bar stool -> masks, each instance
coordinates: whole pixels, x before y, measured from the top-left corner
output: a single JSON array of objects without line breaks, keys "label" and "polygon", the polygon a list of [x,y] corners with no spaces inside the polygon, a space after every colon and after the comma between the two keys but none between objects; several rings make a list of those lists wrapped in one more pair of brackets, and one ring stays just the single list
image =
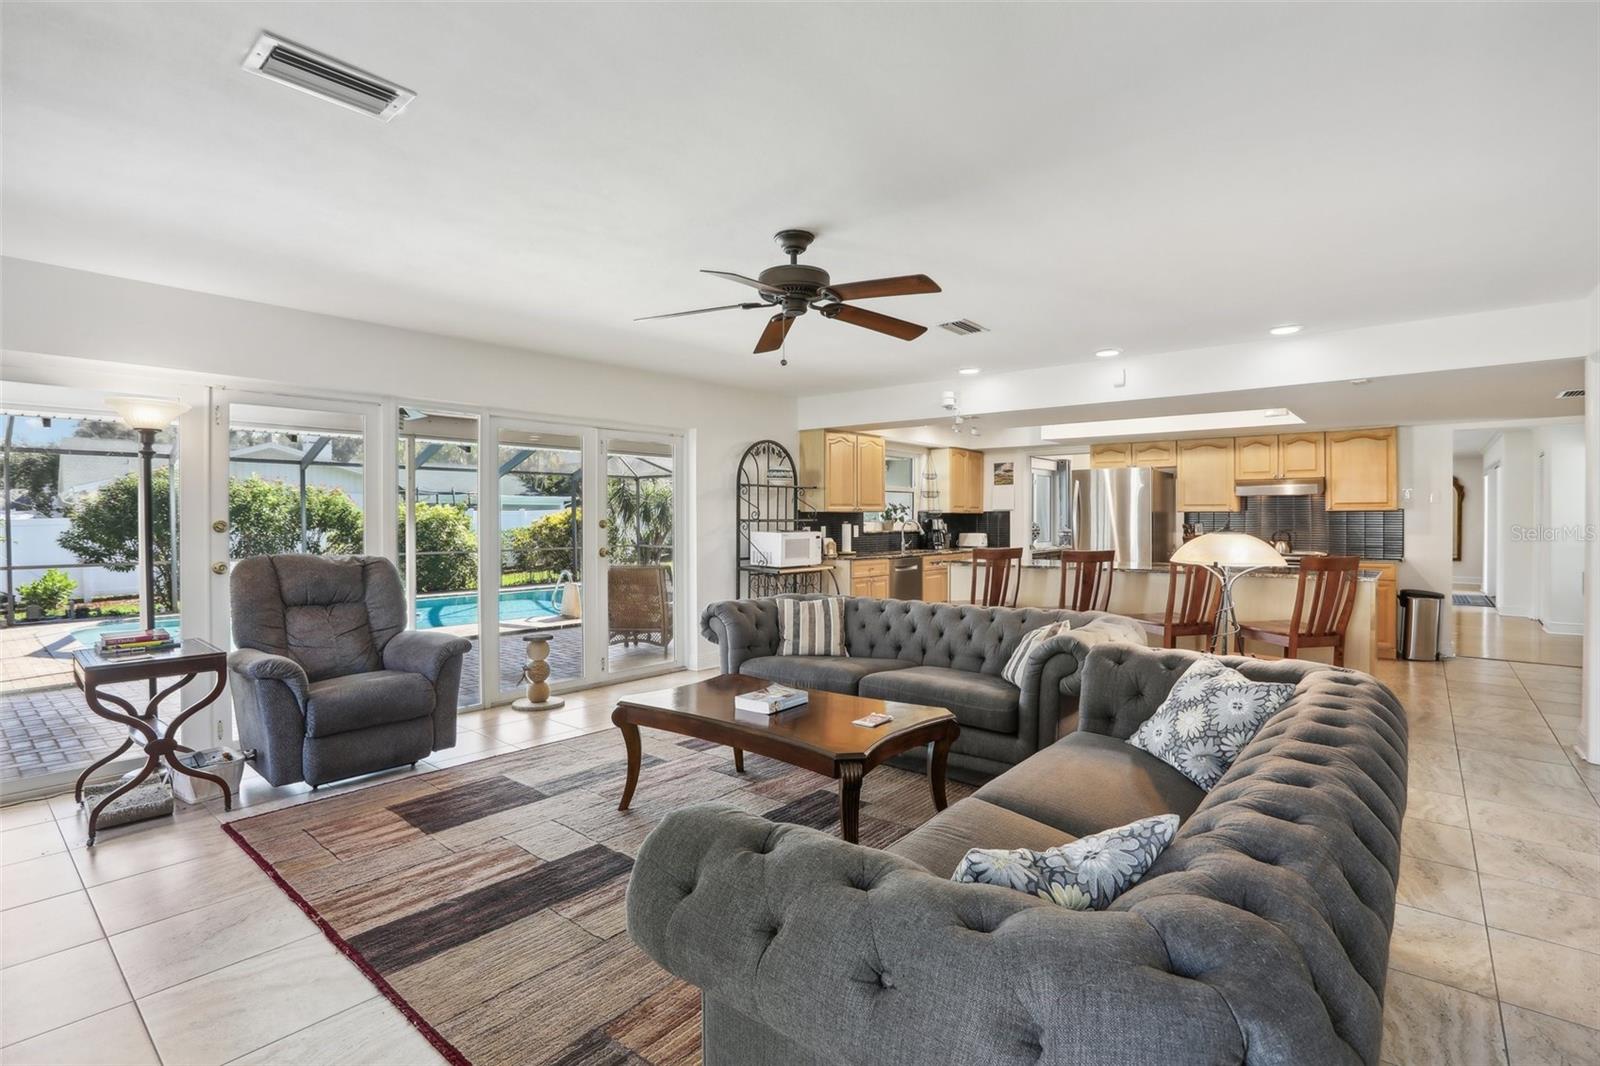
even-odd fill
[{"label": "bar stool", "polygon": [[[1332,647],[1334,665],[1343,666],[1346,630],[1353,610],[1360,558],[1353,556],[1309,556],[1301,558],[1296,595],[1291,619],[1270,621],[1240,626],[1239,641],[1253,640],[1285,648],[1285,658],[1298,658],[1302,648]],[[1308,586],[1312,589],[1309,602],[1307,596]]]},{"label": "bar stool", "polygon": [[[1016,606],[1020,588],[1020,572],[1023,549],[1019,548],[972,548],[972,587],[969,597],[972,603],[979,606]],[[979,567],[984,568],[983,596],[979,599]],[[1017,580],[1011,581],[1014,563]]]},{"label": "bar stool", "polygon": [[1176,648],[1178,637],[1199,636],[1205,638],[1202,648],[1212,650],[1223,585],[1212,570],[1197,564],[1169,563],[1170,573],[1165,615],[1131,615],[1153,636],[1159,636],[1163,648]]},{"label": "bar stool", "polygon": [[[1079,611],[1104,611],[1108,609],[1113,577],[1114,550],[1063,550],[1059,556],[1061,563],[1061,577],[1058,609],[1069,609]],[[1069,575],[1072,592],[1069,598]]]}]

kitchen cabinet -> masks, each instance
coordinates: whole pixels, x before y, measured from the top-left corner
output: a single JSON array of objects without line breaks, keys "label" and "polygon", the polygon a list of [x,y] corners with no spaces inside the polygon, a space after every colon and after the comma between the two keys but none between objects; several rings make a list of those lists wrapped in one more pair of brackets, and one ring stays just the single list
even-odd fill
[{"label": "kitchen cabinet", "polygon": [[970,554],[951,554],[924,556],[922,574],[922,600],[929,602],[950,602],[950,586],[949,565],[953,562],[970,561]]},{"label": "kitchen cabinet", "polygon": [[850,562],[850,595],[863,597],[888,598],[890,578],[890,560],[885,558],[854,561]]},{"label": "kitchen cabinet", "polygon": [[886,445],[883,437],[833,430],[807,430],[800,433],[799,475],[804,489],[803,502],[811,510],[826,512],[881,511],[885,504],[884,471]]},{"label": "kitchen cabinet", "polygon": [[1132,444],[1128,442],[1091,445],[1090,456],[1090,467],[1094,469],[1117,468],[1132,466]]},{"label": "kitchen cabinet", "polygon": [[1175,467],[1177,460],[1176,441],[1147,441],[1131,443],[1131,465],[1137,467]]},{"label": "kitchen cabinet", "polygon": [[982,452],[959,448],[935,448],[929,452],[928,469],[934,476],[934,484],[937,495],[931,510],[946,513],[981,513],[984,509],[984,456]]},{"label": "kitchen cabinet", "polygon": [[1271,434],[1235,436],[1235,478],[1240,481],[1322,478],[1325,474],[1323,433]]},{"label": "kitchen cabinet", "polygon": [[1325,435],[1320,432],[1278,434],[1278,477],[1294,479],[1308,479],[1325,477],[1326,468],[1324,459]]},{"label": "kitchen cabinet", "polygon": [[1229,437],[1186,440],[1177,442],[1177,506],[1180,511],[1240,511],[1240,499],[1234,492],[1235,480],[1234,438]]},{"label": "kitchen cabinet", "polygon": [[1234,477],[1238,481],[1267,480],[1279,478],[1279,439],[1276,434],[1235,437],[1234,442]]},{"label": "kitchen cabinet", "polygon": [[1362,561],[1361,568],[1379,571],[1374,606],[1374,645],[1376,658],[1392,660],[1396,658],[1396,651],[1398,624],[1398,563],[1391,561]]},{"label": "kitchen cabinet", "polygon": [[[856,509],[863,511],[882,511],[886,504],[885,479],[886,442],[884,438],[870,435],[857,435],[855,452],[856,470]],[[914,514],[907,517],[914,519]]]},{"label": "kitchen cabinet", "polygon": [[1325,456],[1327,484],[1326,502],[1328,511],[1377,510],[1398,509],[1398,435],[1395,427],[1332,431],[1326,434]]}]

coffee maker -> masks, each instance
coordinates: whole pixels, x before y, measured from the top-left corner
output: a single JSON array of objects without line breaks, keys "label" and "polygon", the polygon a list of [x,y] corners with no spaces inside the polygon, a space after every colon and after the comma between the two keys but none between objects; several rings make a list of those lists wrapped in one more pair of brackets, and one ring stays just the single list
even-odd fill
[{"label": "coffee maker", "polygon": [[949,547],[949,532],[946,522],[942,517],[934,516],[931,520],[930,547],[936,550],[941,550]]}]

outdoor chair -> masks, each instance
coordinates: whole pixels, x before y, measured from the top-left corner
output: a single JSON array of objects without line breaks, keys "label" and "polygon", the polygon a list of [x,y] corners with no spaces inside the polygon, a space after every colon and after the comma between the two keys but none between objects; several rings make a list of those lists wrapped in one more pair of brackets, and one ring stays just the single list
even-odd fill
[{"label": "outdoor chair", "polygon": [[670,572],[668,567],[656,565],[615,565],[608,568],[608,594],[610,643],[619,643],[626,647],[644,643],[659,646],[665,656],[669,650],[672,633],[672,614],[669,594]]}]

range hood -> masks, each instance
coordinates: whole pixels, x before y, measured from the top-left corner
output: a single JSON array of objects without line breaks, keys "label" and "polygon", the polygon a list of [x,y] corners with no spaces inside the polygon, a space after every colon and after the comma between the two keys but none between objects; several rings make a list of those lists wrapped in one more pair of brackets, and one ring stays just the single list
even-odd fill
[{"label": "range hood", "polygon": [[1308,496],[1322,495],[1325,491],[1325,479],[1286,479],[1266,481],[1238,482],[1235,487],[1235,494],[1241,497]]}]

